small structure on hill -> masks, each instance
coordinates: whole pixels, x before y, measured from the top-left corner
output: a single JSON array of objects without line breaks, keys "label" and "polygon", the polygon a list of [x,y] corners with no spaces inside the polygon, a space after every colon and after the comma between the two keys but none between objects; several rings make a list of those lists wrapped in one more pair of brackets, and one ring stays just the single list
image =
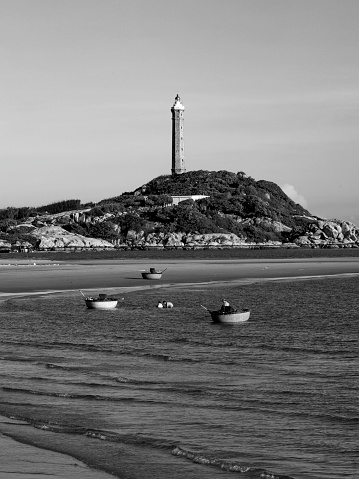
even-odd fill
[{"label": "small structure on hill", "polygon": [[205,198],[207,198],[210,196],[206,195],[171,195],[172,197],[173,203],[171,204],[176,205],[177,205],[181,202],[186,200],[191,199],[194,201]]}]

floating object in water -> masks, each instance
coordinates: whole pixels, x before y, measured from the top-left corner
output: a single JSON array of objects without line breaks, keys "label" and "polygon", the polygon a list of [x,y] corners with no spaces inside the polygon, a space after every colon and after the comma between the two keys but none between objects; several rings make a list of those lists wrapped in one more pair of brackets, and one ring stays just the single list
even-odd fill
[{"label": "floating object in water", "polygon": [[164,301],[163,304],[163,308],[167,308],[170,309],[174,307],[172,302],[170,302]]},{"label": "floating object in water", "polygon": [[235,310],[231,312],[225,312],[221,310],[217,311],[212,311],[205,307],[206,306],[200,305],[209,312],[214,323],[233,324],[238,323],[245,322],[249,319],[250,315],[250,310],[246,309],[241,311]]}]

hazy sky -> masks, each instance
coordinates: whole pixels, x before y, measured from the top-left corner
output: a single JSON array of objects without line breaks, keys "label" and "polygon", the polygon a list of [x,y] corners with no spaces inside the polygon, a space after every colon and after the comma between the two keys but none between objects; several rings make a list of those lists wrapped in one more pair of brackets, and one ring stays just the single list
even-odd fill
[{"label": "hazy sky", "polygon": [[171,173],[171,107],[178,92],[185,107],[185,160],[187,170],[215,170],[242,171],[257,180],[263,179],[275,182],[313,214],[328,218],[334,217],[359,223],[359,0],[0,0],[0,57],[1,185],[0,206],[38,206],[65,199],[95,202],[133,190],[157,176]]}]

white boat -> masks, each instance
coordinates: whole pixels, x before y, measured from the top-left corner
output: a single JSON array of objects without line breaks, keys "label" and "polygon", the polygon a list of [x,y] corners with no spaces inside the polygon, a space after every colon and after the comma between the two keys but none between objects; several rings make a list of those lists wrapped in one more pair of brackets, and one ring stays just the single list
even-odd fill
[{"label": "white boat", "polygon": [[224,312],[220,310],[218,311],[212,311],[205,307],[200,305],[209,312],[214,323],[231,324],[239,323],[248,321],[250,314],[250,310],[246,309],[240,311],[236,310],[229,312]]},{"label": "white boat", "polygon": [[107,310],[115,309],[118,303],[118,300],[113,298],[109,298],[106,294],[99,294],[99,296],[94,298],[92,297],[85,297],[85,303],[88,309]]},{"label": "white boat", "polygon": [[154,280],[162,279],[161,278],[163,273],[167,268],[165,270],[161,271],[159,271],[154,268],[150,268],[150,270],[149,271],[145,271],[141,273],[143,279]]}]

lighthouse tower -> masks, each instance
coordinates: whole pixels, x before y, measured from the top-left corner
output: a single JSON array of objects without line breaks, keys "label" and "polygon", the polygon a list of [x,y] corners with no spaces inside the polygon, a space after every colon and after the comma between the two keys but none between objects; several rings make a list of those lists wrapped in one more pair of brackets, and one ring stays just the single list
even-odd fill
[{"label": "lighthouse tower", "polygon": [[184,121],[184,112],[185,108],[181,102],[178,93],[171,109],[172,115],[172,176],[186,172],[184,158],[184,133],[183,129]]}]

